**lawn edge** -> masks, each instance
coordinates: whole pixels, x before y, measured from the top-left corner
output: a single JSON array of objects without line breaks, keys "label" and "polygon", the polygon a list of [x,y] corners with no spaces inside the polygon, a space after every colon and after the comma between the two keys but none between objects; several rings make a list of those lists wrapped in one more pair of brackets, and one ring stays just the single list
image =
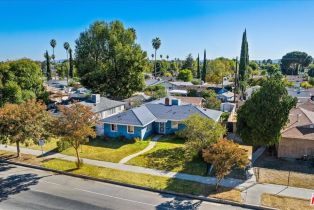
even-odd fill
[{"label": "lawn edge", "polygon": [[102,182],[131,188],[148,191],[153,192],[168,194],[178,196],[185,197],[190,199],[194,199],[198,200],[211,202],[230,205],[234,206],[250,208],[254,209],[269,210],[275,210],[276,208],[267,207],[248,204],[243,204],[233,201],[225,200],[216,198],[212,198],[201,196],[197,196],[183,193],[173,192],[174,191],[160,190],[136,185],[104,179],[89,176],[77,174],[75,174],[68,172],[43,167],[29,164],[22,163],[11,161],[0,159],[0,162],[2,162],[20,166],[31,168],[39,170],[47,171],[78,178],[87,179],[89,180]]}]

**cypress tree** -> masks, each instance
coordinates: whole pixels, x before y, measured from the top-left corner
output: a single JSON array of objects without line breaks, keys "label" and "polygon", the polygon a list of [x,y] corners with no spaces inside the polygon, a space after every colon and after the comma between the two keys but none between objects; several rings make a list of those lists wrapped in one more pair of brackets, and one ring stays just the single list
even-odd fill
[{"label": "cypress tree", "polygon": [[206,50],[204,50],[204,59],[203,64],[202,75],[202,79],[205,83],[206,81],[207,67],[206,54]]},{"label": "cypress tree", "polygon": [[69,77],[72,78],[74,77],[73,66],[73,59],[72,54],[72,50],[70,47],[69,52]]},{"label": "cypress tree", "polygon": [[239,68],[239,81],[242,83],[246,81],[247,77],[246,73],[249,63],[248,45],[246,33],[246,28],[243,34],[241,49],[240,59]]},{"label": "cypress tree", "polygon": [[46,49],[46,52],[44,56],[46,59],[46,73],[47,81],[50,80],[51,80],[51,76],[50,61],[50,57],[48,52]]},{"label": "cypress tree", "polygon": [[200,64],[199,55],[198,53],[197,62],[197,79],[200,79],[201,77]]}]

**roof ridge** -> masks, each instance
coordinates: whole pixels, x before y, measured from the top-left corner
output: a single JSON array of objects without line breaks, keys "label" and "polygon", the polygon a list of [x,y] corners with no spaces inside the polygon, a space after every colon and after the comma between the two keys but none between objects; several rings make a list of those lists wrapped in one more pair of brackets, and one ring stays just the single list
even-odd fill
[{"label": "roof ridge", "polygon": [[154,117],[158,118],[144,105],[142,106],[137,107],[133,109],[131,109],[131,110],[135,116],[141,123],[143,126],[144,124],[144,123],[137,115],[134,111],[136,109],[140,109],[138,108],[145,107]]},{"label": "roof ridge", "polygon": [[313,114],[313,118],[314,116],[314,112],[307,110],[301,107],[298,108],[305,114],[305,115],[311,123],[314,123],[314,119],[313,120],[307,115],[310,113],[312,113]]}]

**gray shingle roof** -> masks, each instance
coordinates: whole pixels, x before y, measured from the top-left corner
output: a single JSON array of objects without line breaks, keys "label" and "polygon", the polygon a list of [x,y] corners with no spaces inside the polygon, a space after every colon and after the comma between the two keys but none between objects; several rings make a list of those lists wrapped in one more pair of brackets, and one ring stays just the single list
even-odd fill
[{"label": "gray shingle roof", "polygon": [[108,110],[112,108],[120,106],[125,104],[125,102],[122,102],[109,99],[105,97],[100,97],[100,102],[96,104],[90,101],[83,101],[79,102],[80,104],[85,105],[91,107],[93,112],[98,113],[103,111]]},{"label": "gray shingle roof", "polygon": [[222,113],[223,112],[215,110],[209,109],[205,109],[190,104],[177,106],[178,105],[168,106],[161,104],[145,104],[141,106],[136,108],[134,108],[129,110],[107,118],[103,119],[102,122],[107,123],[121,124],[125,124],[139,126],[144,126],[153,121],[158,120],[165,121],[170,120],[175,121],[179,121],[183,120],[187,118],[192,114],[200,114],[201,116],[210,118],[215,121],[219,120]]},{"label": "gray shingle roof", "polygon": [[172,106],[168,106],[161,104],[145,104],[145,105],[154,116],[159,119],[164,120],[176,120],[180,121],[185,119],[189,117],[192,113],[193,114],[197,113],[202,115],[202,116],[210,118],[216,121],[219,120],[220,116],[222,112],[214,110],[209,109],[205,109],[191,105],[187,105],[175,106],[177,105]]},{"label": "gray shingle roof", "polygon": [[140,106],[118,114],[104,119],[102,121],[105,123],[127,124],[131,125],[144,126],[153,121],[156,120],[156,117],[148,110],[146,106]]}]

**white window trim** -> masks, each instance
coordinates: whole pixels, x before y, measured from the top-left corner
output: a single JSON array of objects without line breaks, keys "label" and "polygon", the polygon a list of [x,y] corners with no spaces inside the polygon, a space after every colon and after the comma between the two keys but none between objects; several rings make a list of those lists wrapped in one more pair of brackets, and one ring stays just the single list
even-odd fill
[{"label": "white window trim", "polygon": [[[130,134],[134,134],[135,128],[134,126],[130,125],[128,125],[127,128],[127,133]],[[133,127],[133,132],[129,132],[129,127]]]},{"label": "white window trim", "polygon": [[[179,127],[179,122],[177,121],[171,121],[171,128],[174,129],[178,129]],[[177,123],[175,127],[174,126],[173,122],[174,124],[174,122]]]},{"label": "white window trim", "polygon": [[[118,132],[118,125],[117,124],[110,124],[111,133],[112,132]],[[116,128],[116,130],[113,130],[112,127],[114,125]]]}]

